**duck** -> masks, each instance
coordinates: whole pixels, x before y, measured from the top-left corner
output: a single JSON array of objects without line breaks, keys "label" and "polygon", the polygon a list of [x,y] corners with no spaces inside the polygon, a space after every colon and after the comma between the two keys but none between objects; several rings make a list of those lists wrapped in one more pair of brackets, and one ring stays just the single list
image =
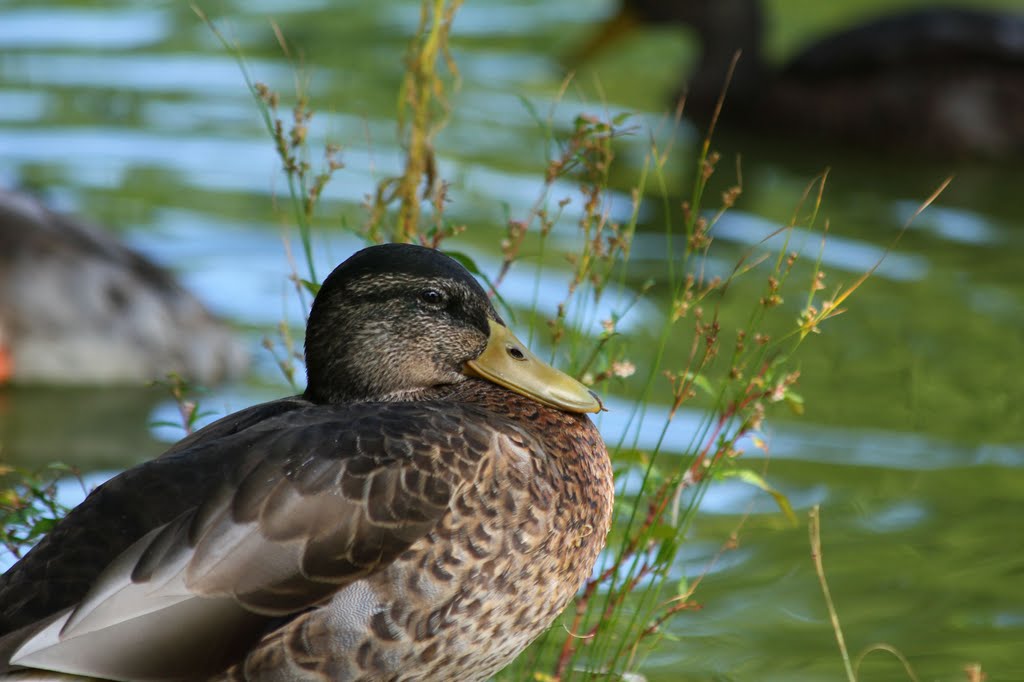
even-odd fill
[{"label": "duck", "polygon": [[550,625],[590,575],[609,531],[613,501],[612,467],[603,439],[588,414],[602,410],[601,400],[580,382],[536,357],[509,329],[478,282],[457,261],[433,249],[409,244],[382,244],[357,251],[326,277],[310,308],[305,343],[307,385],[303,393],[243,409],[187,436],[162,455],[101,484],[0,580],[0,679],[34,679],[45,670],[67,675],[44,679],[165,680],[418,680],[463,682],[489,679]]},{"label": "duck", "polygon": [[760,0],[625,0],[618,11],[579,53],[585,59],[642,25],[687,26],[695,30],[700,45],[697,66],[681,90],[685,115],[704,126],[711,121],[732,68],[718,122],[727,128],[799,142],[824,142],[874,152],[914,153],[926,158],[1024,160],[1024,14],[955,8],[929,8],[882,16],[824,37],[779,67],[769,64],[762,49],[764,22]]},{"label": "duck", "polygon": [[137,385],[176,374],[189,381],[209,386],[242,375],[248,364],[247,351],[226,322],[214,316],[165,269],[116,240],[111,233],[80,218],[54,211],[30,194],[0,188],[0,384],[29,385]]}]

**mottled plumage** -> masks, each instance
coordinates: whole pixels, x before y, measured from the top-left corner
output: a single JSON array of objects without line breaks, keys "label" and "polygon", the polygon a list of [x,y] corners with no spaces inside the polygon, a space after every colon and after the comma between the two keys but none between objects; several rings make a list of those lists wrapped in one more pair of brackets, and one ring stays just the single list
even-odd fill
[{"label": "mottled plumage", "polygon": [[[581,411],[599,407],[588,391],[565,375],[553,374],[554,393],[515,378],[518,367],[538,362],[510,338],[480,287],[455,261],[420,247],[391,245],[363,250],[329,276],[314,304],[307,341],[309,388],[305,395],[248,408],[191,435],[156,460],[126,472],[98,489],[0,581],[0,661],[115,679],[331,680],[483,680],[501,668],[549,625],[590,572],[609,528],[612,494],[611,467],[598,431]],[[510,389],[476,377],[495,366],[479,367],[497,335],[510,363],[497,369]],[[563,401],[583,401],[570,412],[542,403]],[[404,374],[389,370],[394,363],[407,367]]]}]

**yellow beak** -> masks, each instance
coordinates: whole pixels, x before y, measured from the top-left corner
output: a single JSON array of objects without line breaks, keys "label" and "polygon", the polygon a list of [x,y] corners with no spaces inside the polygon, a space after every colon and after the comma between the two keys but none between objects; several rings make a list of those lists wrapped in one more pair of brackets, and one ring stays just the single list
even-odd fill
[{"label": "yellow beak", "polygon": [[490,320],[490,334],[487,346],[479,357],[466,363],[466,374],[487,380],[551,407],[572,412],[599,412],[603,405],[595,394],[575,379],[544,362],[531,353],[524,344],[515,337],[509,329],[494,320]]}]

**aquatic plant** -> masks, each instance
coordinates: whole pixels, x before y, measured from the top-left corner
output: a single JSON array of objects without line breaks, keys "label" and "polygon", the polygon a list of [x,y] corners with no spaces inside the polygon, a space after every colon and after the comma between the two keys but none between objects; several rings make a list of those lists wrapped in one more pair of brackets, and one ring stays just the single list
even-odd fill
[{"label": "aquatic plant", "polygon": [[[693,186],[686,201],[673,206],[664,169],[675,146],[658,131],[650,131],[646,160],[630,191],[631,210],[625,219],[613,215],[607,193],[619,139],[640,132],[628,115],[579,115],[567,130],[556,126],[554,112],[539,113],[527,98],[521,101],[542,131],[547,146],[538,150],[537,195],[525,213],[507,217],[497,270],[487,273],[460,249],[458,237],[468,229],[447,217],[448,185],[439,174],[435,146],[459,74],[448,50],[450,28],[459,0],[424,0],[418,29],[410,46],[396,118],[406,161],[399,176],[383,179],[369,192],[364,223],[349,227],[369,241],[412,241],[445,249],[483,279],[510,317],[527,328],[532,342],[606,397],[623,413],[609,443],[618,479],[616,521],[599,565],[564,616],[498,679],[569,680],[622,675],[641,670],[644,657],[671,634],[668,625],[675,614],[698,608],[699,579],[687,580],[679,568],[679,553],[712,482],[736,478],[775,498],[783,515],[797,521],[784,496],[771,487],[763,465],[745,464],[742,454],[752,448],[769,449],[760,431],[769,411],[780,406],[799,412],[797,352],[844,304],[869,273],[845,285],[830,285],[819,260],[803,261],[787,242],[795,226],[828,228],[820,213],[827,173],[811,181],[788,222],[778,228],[782,248],[761,244],[741,256],[723,276],[708,268],[718,220],[743,197],[741,165],[727,189],[712,197],[709,182],[724,164],[713,148],[713,126],[693,160]],[[294,94],[282,95],[252,76],[239,49],[199,12],[238,61],[281,162],[288,185],[288,211],[301,237],[304,264],[292,273],[298,297],[306,304],[319,285],[312,226],[322,192],[343,162],[343,150],[328,141],[319,156],[308,132],[315,114],[300,71]],[[643,202],[660,203],[665,259],[662,277],[636,271],[631,262]],[[287,380],[295,386],[301,354],[289,327],[282,323],[275,338],[266,341]],[[534,272],[534,305],[519,310],[504,303],[501,294],[512,269]],[[643,303],[655,323],[641,358],[636,343],[620,327]],[[703,415],[688,440],[678,441],[669,427],[691,406]],[[570,210],[575,213],[575,249],[562,254],[551,235],[566,227]],[[554,271],[566,272],[561,290],[544,290],[543,299],[555,301],[551,313],[541,306],[541,277]],[[42,531],[65,511],[47,503],[54,498],[46,486],[35,486],[44,502]],[[179,387],[176,395],[186,424],[193,423],[197,408]],[[722,540],[722,553],[738,544],[739,530]],[[31,533],[12,536],[15,544],[38,537],[34,520]],[[293,54],[281,30],[275,31],[285,56]],[[653,409],[660,399],[665,406],[663,417]],[[573,195],[563,193],[567,183],[578,188]]]},{"label": "aquatic plant", "polygon": [[[801,409],[793,352],[827,319],[841,312],[840,305],[864,279],[826,293],[825,275],[818,261],[800,269],[797,255],[786,250],[751,249],[725,277],[709,275],[705,266],[717,221],[742,195],[741,177],[719,197],[717,210],[706,212],[708,184],[720,161],[708,135],[698,154],[694,185],[689,199],[676,210],[666,204],[664,232],[667,281],[634,277],[629,264],[642,203],[653,184],[661,197],[668,197],[663,169],[673,149],[672,141],[659,147],[654,133],[641,174],[631,191],[632,209],[627,221],[613,219],[606,196],[618,138],[636,132],[628,116],[577,116],[569,130],[556,129],[553,112],[541,116],[526,99],[522,100],[546,139],[536,198],[524,215],[509,215],[500,245],[501,261],[497,271],[486,273],[459,249],[456,237],[468,229],[446,218],[447,184],[438,175],[434,141],[447,115],[447,96],[458,83],[458,73],[447,47],[451,23],[459,1],[426,0],[406,60],[407,70],[396,116],[405,157],[402,174],[381,180],[368,201],[365,223],[353,228],[368,241],[411,241],[444,249],[485,280],[497,298],[512,268],[534,269],[534,305],[526,310],[507,310],[514,319],[522,318],[531,338],[585,382],[629,407],[615,442],[609,442],[618,480],[616,522],[599,565],[563,618],[498,679],[566,680],[621,675],[638,669],[646,653],[666,634],[664,626],[678,612],[698,608],[694,595],[700,581],[679,579],[676,557],[711,482],[736,477],[773,495],[785,516],[796,522],[785,498],[768,484],[763,472],[743,464],[741,454],[749,447],[766,447],[758,432],[769,409],[778,403]],[[282,113],[282,98],[249,75],[237,47],[218,33],[238,59],[287,174],[303,245],[312,242],[311,218],[320,190],[340,164],[337,146],[324,145],[325,171],[312,170],[306,126],[312,115],[308,97],[299,89],[288,113]],[[652,361],[638,359],[618,325],[640,301],[661,305]],[[720,308],[725,294],[741,278],[757,280],[760,293],[750,298],[742,327],[724,327]],[[691,401],[710,409],[688,442],[665,442],[671,423]],[[783,233],[798,223],[812,227],[817,221],[826,175],[812,181]],[[551,316],[539,311],[540,280],[555,264],[568,275]],[[570,206],[577,213],[575,249],[559,255],[549,239]],[[647,413],[652,395],[667,389],[671,400],[663,423],[653,425]],[[293,277],[309,290],[317,287],[310,246],[306,246],[306,274]],[[781,303],[793,290],[805,300],[796,316]],[[277,356],[289,380],[295,376],[294,352]],[[643,447],[641,436],[652,428],[659,430],[654,448]],[[588,332],[599,310],[608,310],[597,335]],[[579,189],[575,196],[559,195],[566,179]],[[282,345],[294,348],[286,333]]]}]

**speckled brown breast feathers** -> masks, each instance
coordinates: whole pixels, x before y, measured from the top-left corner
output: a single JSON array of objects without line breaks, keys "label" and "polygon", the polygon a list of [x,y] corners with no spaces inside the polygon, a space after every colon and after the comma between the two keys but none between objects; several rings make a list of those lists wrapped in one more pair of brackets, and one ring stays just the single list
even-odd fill
[{"label": "speckled brown breast feathers", "polygon": [[[381,572],[340,591],[323,609],[308,611],[266,637],[243,662],[228,672],[224,679],[425,680],[484,680],[502,667],[547,627],[587,577],[607,534],[612,501],[611,470],[600,437],[587,417],[559,412],[518,397],[513,400],[486,384],[472,386],[480,399],[498,398],[503,402],[476,416],[504,427],[502,413],[520,412],[513,428],[495,428],[485,444],[479,440],[487,431],[464,426],[452,440],[465,439],[469,450],[482,456],[459,460],[467,475],[456,484],[449,508],[434,527]],[[553,428],[567,435],[557,448],[545,447],[538,435]]]},{"label": "speckled brown breast feathers", "polygon": [[123,473],[97,489],[0,580],[0,678],[151,681],[192,680],[470,681],[486,679],[509,662],[553,621],[592,569],[610,524],[613,477],[604,444],[586,413],[600,410],[600,401],[588,388],[534,356],[505,325],[480,286],[459,263],[429,248],[393,244],[367,248],[353,255],[325,280],[312,305],[306,342],[308,385],[305,394],[246,408],[186,437],[160,457]]}]

